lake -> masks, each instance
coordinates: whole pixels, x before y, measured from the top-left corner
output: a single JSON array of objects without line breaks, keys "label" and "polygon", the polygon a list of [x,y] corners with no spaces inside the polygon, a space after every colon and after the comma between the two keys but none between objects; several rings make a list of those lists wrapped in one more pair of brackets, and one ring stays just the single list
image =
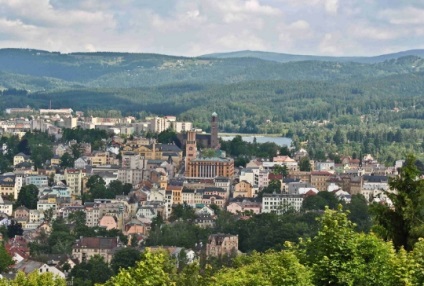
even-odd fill
[{"label": "lake", "polygon": [[[286,137],[277,137],[265,136],[257,135],[259,136],[250,135],[248,136],[242,136],[243,141],[251,143],[253,143],[255,136],[256,138],[256,142],[259,143],[273,142],[280,146],[286,146],[290,147],[291,145],[292,140],[290,138]],[[237,135],[219,135],[219,137],[223,139],[221,140],[227,141],[231,140]]]}]

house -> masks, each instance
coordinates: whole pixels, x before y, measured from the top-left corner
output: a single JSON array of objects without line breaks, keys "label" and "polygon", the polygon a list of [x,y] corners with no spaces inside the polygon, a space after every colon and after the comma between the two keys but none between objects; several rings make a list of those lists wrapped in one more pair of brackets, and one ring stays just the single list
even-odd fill
[{"label": "house", "polygon": [[29,258],[30,254],[30,249],[29,249],[27,241],[21,236],[16,235],[14,238],[10,238],[5,244],[5,248],[8,253],[16,263],[18,263],[24,260]]},{"label": "house", "polygon": [[261,212],[261,203],[256,201],[246,199],[242,201],[231,201],[227,207],[227,211],[234,214],[244,213],[251,212],[249,213],[260,214]]},{"label": "house", "polygon": [[54,266],[50,266],[42,262],[35,261],[31,260],[23,260],[12,266],[12,269],[16,271],[16,272],[21,271],[22,271],[26,274],[28,274],[36,271],[40,273],[53,273],[54,276],[57,276],[61,278],[65,278],[65,274]]},{"label": "house", "polygon": [[125,225],[123,233],[126,235],[132,236],[133,235],[145,235],[150,230],[150,226],[135,218],[133,218],[126,224]]},{"label": "house", "polygon": [[147,218],[151,220],[159,215],[158,208],[152,205],[143,205],[138,208],[136,215],[139,218]]},{"label": "house", "polygon": [[208,237],[208,241],[206,247],[206,257],[215,257],[228,256],[232,255],[238,251],[238,235],[224,234],[220,233],[218,234],[213,234]]},{"label": "house", "polygon": [[12,216],[13,212],[13,204],[11,202],[3,200],[2,196],[0,194],[0,213],[4,213],[8,216]]},{"label": "house", "polygon": [[215,218],[210,215],[201,215],[194,220],[194,224],[202,228],[214,227],[215,225]]},{"label": "house", "polygon": [[53,166],[60,166],[61,162],[61,157],[57,155],[55,155],[51,158],[50,163]]},{"label": "house", "polygon": [[30,210],[24,206],[21,206],[17,208],[14,213],[14,217],[17,219],[23,219],[28,220],[29,218],[29,214]]},{"label": "house", "polygon": [[87,161],[84,157],[79,157],[81,158],[76,159],[74,163],[74,168],[77,169],[84,169],[88,166],[88,162]]},{"label": "house", "polygon": [[215,214],[214,210],[208,206],[203,205],[200,209],[196,209],[195,212],[195,214],[200,216],[205,215],[214,216]]},{"label": "house", "polygon": [[105,215],[100,219],[99,224],[99,226],[102,227],[106,228],[106,230],[116,229],[118,228],[117,219],[116,217],[109,215]]},{"label": "house", "polygon": [[119,244],[119,238],[103,237],[82,237],[77,240],[73,246],[72,251],[72,257],[80,262],[87,262],[92,256],[99,255],[104,258],[105,262],[110,263],[114,253],[117,249]]},{"label": "house", "polygon": [[12,173],[8,173],[0,176],[0,195],[5,196],[13,196],[17,198],[17,191],[16,176]]},{"label": "house", "polygon": [[29,213],[29,223],[35,223],[40,222],[40,220],[44,218],[44,214],[43,211],[35,210],[30,210]]},{"label": "house", "polygon": [[26,162],[31,162],[30,157],[30,156],[25,154],[21,152],[17,154],[13,157],[13,165],[16,166],[21,163]]},{"label": "house", "polygon": [[253,189],[251,184],[248,182],[244,180],[243,180],[238,183],[234,185],[234,190],[233,197],[239,197],[237,196],[252,198],[250,197],[254,197]]},{"label": "house", "polygon": [[289,170],[293,170],[294,171],[298,170],[298,163],[293,159],[288,156],[275,156],[277,157],[273,157],[273,163],[279,163],[279,165],[284,166],[286,166]]}]

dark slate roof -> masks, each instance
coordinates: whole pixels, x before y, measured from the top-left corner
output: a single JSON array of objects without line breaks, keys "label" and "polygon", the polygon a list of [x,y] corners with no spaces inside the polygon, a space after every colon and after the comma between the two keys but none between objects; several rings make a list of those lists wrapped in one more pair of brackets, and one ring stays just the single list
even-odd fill
[{"label": "dark slate roof", "polygon": [[182,152],[182,151],[177,145],[171,144],[158,144],[157,143],[156,148],[163,152]]},{"label": "dark slate roof", "polygon": [[386,176],[380,176],[376,175],[378,176],[370,175],[364,175],[363,177],[364,181],[371,182],[388,182],[388,177]]},{"label": "dark slate roof", "polygon": [[118,245],[118,243],[117,238],[101,237],[81,237],[76,243],[73,248],[79,248],[98,249],[115,249]]}]

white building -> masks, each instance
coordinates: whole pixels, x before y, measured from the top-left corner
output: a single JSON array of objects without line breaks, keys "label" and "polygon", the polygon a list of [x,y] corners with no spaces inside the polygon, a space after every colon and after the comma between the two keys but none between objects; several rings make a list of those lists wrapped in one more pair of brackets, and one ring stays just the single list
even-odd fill
[{"label": "white building", "polygon": [[36,186],[39,188],[43,187],[48,186],[48,177],[43,175],[33,175],[25,177],[25,184],[28,185],[32,184]]},{"label": "white building", "polygon": [[3,199],[1,195],[0,198],[0,212],[7,214],[8,216],[12,216],[13,212],[13,204],[11,202],[5,201]]},{"label": "white building", "polygon": [[276,194],[264,194],[262,202],[262,213],[274,213],[281,214],[291,209],[296,211],[300,211],[303,202],[304,196],[302,195],[298,195]]}]

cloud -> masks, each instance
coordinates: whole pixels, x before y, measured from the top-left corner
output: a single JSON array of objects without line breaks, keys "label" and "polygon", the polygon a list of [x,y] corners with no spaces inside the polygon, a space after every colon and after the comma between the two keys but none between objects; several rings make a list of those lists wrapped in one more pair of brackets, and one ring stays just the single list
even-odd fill
[{"label": "cloud", "polygon": [[420,39],[424,33],[423,24],[424,3],[419,0],[404,1],[386,0],[235,0],[218,1],[214,0],[119,0],[0,0],[0,47],[27,47],[67,52],[86,51],[150,52],[193,56],[213,52],[232,51],[240,49],[264,50],[288,53],[354,55],[373,55],[389,50],[403,50],[423,47],[424,43]]},{"label": "cloud", "polygon": [[325,9],[328,13],[333,14],[337,14],[339,6],[338,0],[326,0],[324,6],[325,4]]},{"label": "cloud", "polygon": [[388,9],[380,12],[380,16],[384,19],[385,19],[390,23],[396,25],[423,25],[424,23],[424,9],[420,9],[412,7],[406,7],[401,10]]}]

